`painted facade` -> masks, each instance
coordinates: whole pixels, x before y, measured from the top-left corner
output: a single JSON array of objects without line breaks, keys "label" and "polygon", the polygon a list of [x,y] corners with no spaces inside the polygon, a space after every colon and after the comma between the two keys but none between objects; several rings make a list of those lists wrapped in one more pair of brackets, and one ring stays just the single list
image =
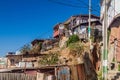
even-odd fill
[{"label": "painted facade", "polygon": [[60,38],[60,36],[64,34],[64,25],[61,23],[57,24],[56,24],[53,29],[54,30],[53,35],[54,38]]}]

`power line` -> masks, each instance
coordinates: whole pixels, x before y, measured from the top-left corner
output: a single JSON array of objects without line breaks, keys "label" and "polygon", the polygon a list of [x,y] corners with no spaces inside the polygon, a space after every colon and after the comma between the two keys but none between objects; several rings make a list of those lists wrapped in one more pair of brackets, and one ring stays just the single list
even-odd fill
[{"label": "power line", "polygon": [[[87,6],[79,6],[75,4],[73,4],[63,3],[66,1],[62,2],[53,0],[48,0],[48,1],[58,4],[71,7],[78,8],[89,8],[89,5],[85,2],[81,0],[77,0],[80,1]],[[96,11],[94,12],[100,13],[100,12],[92,7],[91,10],[92,11]],[[76,3],[79,4],[81,3]]]},{"label": "power line", "polygon": [[[101,13],[99,11],[92,7],[91,6],[91,11],[95,11],[99,13]],[[85,2],[82,0],[77,0],[79,1],[86,5],[88,7],[90,6]]]},{"label": "power line", "polygon": [[[88,8],[89,6],[87,3],[81,0],[77,0],[80,1],[87,6],[79,6],[75,4],[81,4],[79,3],[73,4],[63,3],[66,1],[62,2],[53,0],[48,0],[48,1],[62,5],[71,7],[80,8]],[[92,7],[91,10],[92,11],[96,11],[94,12],[101,13],[99,11]]]},{"label": "power line", "polygon": [[71,7],[80,8],[89,8],[85,6],[81,6],[70,4],[58,1],[52,0],[48,0],[48,1],[62,5]]},{"label": "power line", "polygon": [[[80,1],[86,5],[87,6],[80,6],[66,3],[63,3],[66,1],[62,2],[53,0],[48,0],[48,1],[62,5],[71,7],[80,8],[88,8],[90,6],[88,4],[81,0],[77,0]],[[24,45],[26,45],[30,44],[31,41],[25,44],[21,47],[15,50],[17,51],[21,49]],[[43,36],[46,36],[44,35],[50,31],[49,29],[47,32],[41,34],[39,37],[39,38]],[[95,11],[99,13],[99,11],[93,8],[90,9],[93,11]],[[38,39],[38,37],[36,38],[34,39]],[[80,3],[75,3],[78,4]],[[70,2],[70,1],[69,0],[69,2]],[[73,2],[73,1],[72,0],[72,2]]]}]

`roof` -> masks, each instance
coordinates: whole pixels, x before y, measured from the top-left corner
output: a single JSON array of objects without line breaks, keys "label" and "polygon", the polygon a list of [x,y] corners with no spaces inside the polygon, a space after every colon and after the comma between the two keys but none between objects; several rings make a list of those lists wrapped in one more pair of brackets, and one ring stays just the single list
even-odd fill
[{"label": "roof", "polygon": [[57,24],[52,28],[54,29],[58,29],[60,24],[61,24],[63,23],[59,23]]},{"label": "roof", "polygon": [[[73,20],[77,17],[89,17],[89,15],[87,14],[79,14],[81,15],[76,15],[72,16],[63,23],[66,24],[67,24],[71,22],[71,20]],[[94,18],[100,19],[100,17],[92,14],[91,17]]]},{"label": "roof", "polygon": [[[103,25],[99,22],[101,21],[96,20],[98,21],[91,21],[91,25],[92,23],[96,23],[96,25]],[[89,23],[90,22],[86,22],[86,23],[79,24],[82,25],[88,25]]]},{"label": "roof", "polygon": [[[95,18],[100,19],[100,17],[95,15],[91,14],[91,18]],[[78,16],[85,17],[89,17],[89,15],[87,14],[82,14],[84,15],[80,15]]]},{"label": "roof", "polygon": [[76,17],[77,16],[72,16],[63,23],[66,24],[67,24],[71,22],[71,20],[75,19]]},{"label": "roof", "polygon": [[[73,27],[73,29],[79,26],[83,26],[81,25],[88,26],[89,24],[89,22],[84,22],[86,23],[82,23]],[[94,21],[91,21],[91,25],[92,23],[96,23],[96,25],[102,25],[100,21],[98,20]]]},{"label": "roof", "polygon": [[13,69],[0,69],[0,73],[7,72],[9,72]]},{"label": "roof", "polygon": [[45,41],[42,39],[36,39],[31,42],[31,43],[33,46],[37,43]]},{"label": "roof", "polygon": [[72,66],[70,65],[42,65],[38,67],[25,67],[27,68],[23,67],[17,67],[6,69],[0,69],[0,72],[5,72],[18,70],[24,70],[22,69],[31,70],[35,69],[33,70],[38,69],[53,69],[57,67],[68,66]]},{"label": "roof", "polygon": [[116,24],[113,23],[119,23],[120,21],[120,12],[118,15],[114,16],[114,17],[109,26],[109,29],[114,26],[119,26]]},{"label": "roof", "polygon": [[20,54],[16,54],[18,55],[14,54],[14,55],[7,54],[6,57],[17,56],[23,56]]}]

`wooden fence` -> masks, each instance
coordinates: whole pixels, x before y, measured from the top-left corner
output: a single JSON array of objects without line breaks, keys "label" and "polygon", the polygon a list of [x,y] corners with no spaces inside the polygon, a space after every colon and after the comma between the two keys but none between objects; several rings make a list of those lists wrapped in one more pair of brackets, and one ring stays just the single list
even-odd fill
[{"label": "wooden fence", "polygon": [[0,80],[36,80],[36,76],[33,76],[21,73],[0,73]]}]

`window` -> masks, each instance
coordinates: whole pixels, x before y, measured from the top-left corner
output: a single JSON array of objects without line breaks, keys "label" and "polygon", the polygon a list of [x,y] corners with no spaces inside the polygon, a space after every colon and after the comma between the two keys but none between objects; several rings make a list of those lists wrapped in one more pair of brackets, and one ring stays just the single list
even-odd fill
[{"label": "window", "polygon": [[16,60],[12,59],[10,61],[12,66],[13,64],[14,66],[15,61]]}]

